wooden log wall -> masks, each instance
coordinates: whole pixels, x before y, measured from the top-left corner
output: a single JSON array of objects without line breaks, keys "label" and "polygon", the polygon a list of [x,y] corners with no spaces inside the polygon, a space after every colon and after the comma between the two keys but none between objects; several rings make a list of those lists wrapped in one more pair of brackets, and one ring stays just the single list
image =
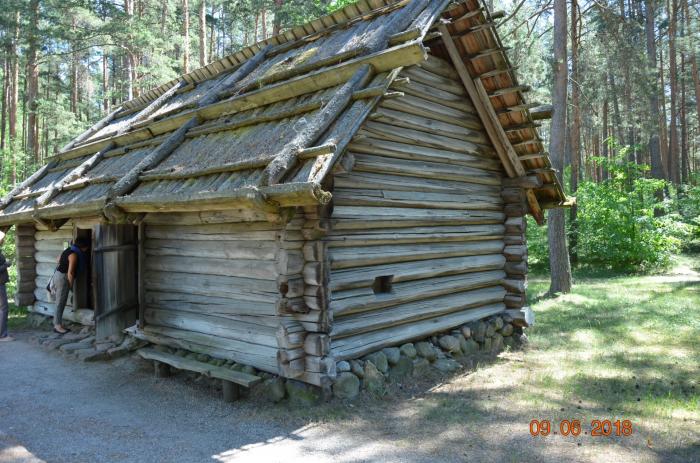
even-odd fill
[{"label": "wooden log wall", "polygon": [[506,213],[502,196],[502,168],[455,70],[445,61],[432,57],[423,64],[405,69],[392,87],[403,94],[384,99],[350,145],[345,157],[350,172],[334,176],[332,211],[327,235],[321,239],[327,248],[329,273],[330,355],[335,360],[355,358],[384,347],[420,338],[505,310],[506,281],[504,247]]},{"label": "wooden log wall", "polygon": [[504,240],[505,244],[504,254],[506,258],[505,271],[507,275],[504,283],[507,293],[504,301],[508,309],[520,309],[526,304],[528,261],[526,234],[527,220],[526,216],[528,208],[524,190],[518,187],[503,186],[502,195],[506,215]]},{"label": "wooden log wall", "polygon": [[36,285],[35,281],[37,276],[36,270],[36,263],[34,259],[35,249],[35,236],[36,230],[34,224],[21,224],[16,226],[16,250],[17,280],[17,289],[14,297],[16,306],[30,306],[34,304],[35,300],[34,290]]},{"label": "wooden log wall", "polygon": [[[35,275],[33,294],[35,299],[32,311],[48,316],[53,316],[55,309],[55,302],[49,300],[46,287],[56,267],[60,253],[72,242],[74,225],[71,220],[54,232],[42,225],[30,226],[35,229],[34,240],[34,253],[33,258],[35,265]],[[85,309],[73,310],[73,296],[71,292],[64,314],[64,319],[86,325],[94,325],[94,311]]]},{"label": "wooden log wall", "polygon": [[[304,343],[306,332],[318,332],[324,323],[319,310],[308,306],[305,300],[303,238],[304,217],[276,222],[232,222],[233,218],[224,213],[184,213],[180,214],[153,214],[148,216],[144,225],[144,266],[145,316],[143,334],[150,341],[234,361],[276,374],[304,379]],[[205,214],[210,219],[208,224],[201,220]],[[310,289],[309,294],[319,291]]]}]

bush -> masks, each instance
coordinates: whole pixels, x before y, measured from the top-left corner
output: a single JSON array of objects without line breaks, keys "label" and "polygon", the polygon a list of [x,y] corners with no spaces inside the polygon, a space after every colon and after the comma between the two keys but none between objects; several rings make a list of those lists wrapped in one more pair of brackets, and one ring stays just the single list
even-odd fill
[{"label": "bush", "polygon": [[[681,243],[691,243],[697,237],[698,225],[685,222],[679,214],[656,217],[655,211],[669,207],[660,198],[659,192],[666,187],[666,182],[643,177],[648,167],[626,162],[623,149],[621,155],[612,160],[597,157],[595,161],[610,173],[610,179],[601,182],[583,181],[576,192],[578,208],[577,222],[578,238],[577,253],[580,264],[625,271],[646,271],[666,268],[670,264],[672,255],[681,250]],[[545,227],[530,226],[528,230],[528,238],[530,263],[534,268],[548,266],[548,247]]]}]

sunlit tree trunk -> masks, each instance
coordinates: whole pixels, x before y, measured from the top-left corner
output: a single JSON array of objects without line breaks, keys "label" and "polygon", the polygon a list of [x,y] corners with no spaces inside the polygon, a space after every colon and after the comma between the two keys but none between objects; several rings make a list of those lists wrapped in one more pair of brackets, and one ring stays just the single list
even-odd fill
[{"label": "sunlit tree trunk", "polygon": [[38,124],[37,111],[39,88],[39,65],[38,61],[39,45],[39,0],[31,0],[30,5],[30,25],[28,33],[28,44],[26,74],[27,88],[27,120],[26,141],[27,151],[32,157],[35,162],[39,161]]},{"label": "sunlit tree trunk", "polygon": [[[563,171],[563,158],[565,146],[566,130],[567,84],[568,73],[567,64],[567,7],[566,0],[554,0],[554,84],[552,96],[554,110],[552,120],[549,150],[554,168]],[[565,227],[565,215],[563,209],[551,209],[548,214],[548,238],[550,254],[551,285],[549,290],[550,294],[570,292],[572,283],[571,269],[567,247]]]},{"label": "sunlit tree trunk", "polygon": [[200,0],[199,17],[199,61],[200,67],[204,67],[208,62],[207,53],[206,30],[206,0]]},{"label": "sunlit tree trunk", "polygon": [[189,0],[182,0],[183,16],[183,72],[188,74],[190,66],[190,55],[189,50],[190,46],[189,31]]},{"label": "sunlit tree trunk", "polygon": [[[579,41],[580,37],[578,33],[578,0],[571,0],[571,46],[572,92],[571,105],[572,121],[570,125],[571,176],[570,180],[571,194],[575,196],[577,191],[580,175],[581,143],[580,83],[579,64]],[[570,209],[570,229],[569,238],[571,263],[575,264],[577,261],[577,244],[578,240],[577,223],[577,206],[575,203]]]},{"label": "sunlit tree trunk", "polygon": [[677,102],[678,86],[677,73],[676,50],[676,31],[678,20],[678,5],[677,0],[672,0],[670,5],[669,40],[669,69],[670,91],[670,112],[669,135],[669,148],[668,165],[669,179],[676,184],[680,183],[679,168],[679,151],[678,128],[678,106]]},{"label": "sunlit tree trunk", "polygon": [[651,174],[654,178],[661,179],[665,178],[661,156],[659,130],[659,121],[658,117],[659,111],[657,75],[655,22],[656,14],[654,0],[645,0],[646,17],[645,22],[647,62],[650,90],[648,94],[648,101],[649,113],[647,119],[649,137],[648,144],[649,155],[651,163]]}]

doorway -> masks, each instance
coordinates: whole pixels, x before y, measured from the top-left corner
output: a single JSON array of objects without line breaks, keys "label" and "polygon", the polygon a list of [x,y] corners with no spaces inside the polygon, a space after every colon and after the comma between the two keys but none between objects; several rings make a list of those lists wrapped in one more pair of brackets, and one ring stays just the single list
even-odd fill
[{"label": "doorway", "polygon": [[92,255],[92,246],[93,234],[91,229],[76,228],[73,239],[82,238],[88,241],[89,245],[89,249],[85,254],[85,263],[86,267],[83,272],[79,272],[76,278],[73,290],[73,305],[74,309],[83,309],[94,310],[95,305],[94,300],[94,296],[92,264],[93,260]]},{"label": "doorway", "polygon": [[134,324],[137,316],[138,300],[138,259],[137,255],[138,227],[133,225],[125,224],[99,224],[94,227],[93,248],[92,253],[94,257],[92,271],[94,286],[96,338],[97,342],[118,341],[123,337],[123,329]]}]

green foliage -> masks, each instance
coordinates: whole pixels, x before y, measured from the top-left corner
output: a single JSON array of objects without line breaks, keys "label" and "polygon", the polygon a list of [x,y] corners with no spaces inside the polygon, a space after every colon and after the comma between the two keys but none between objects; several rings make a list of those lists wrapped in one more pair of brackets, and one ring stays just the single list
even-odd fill
[{"label": "green foliage", "polygon": [[[648,166],[627,162],[627,148],[622,148],[614,159],[595,158],[596,162],[609,172],[611,178],[600,182],[586,181],[580,184],[576,193],[578,206],[577,225],[578,240],[576,249],[570,250],[577,253],[581,265],[620,271],[644,272],[666,268],[670,263],[671,256],[682,249],[682,243],[691,241],[698,233],[698,226],[685,220],[680,214],[656,215],[670,206],[658,198],[667,185],[664,181],[647,178],[643,175],[649,170]],[[548,263],[548,247],[545,227],[536,227],[533,222],[528,228],[529,260],[533,267],[546,267]],[[694,199],[700,203],[700,194]]]}]

